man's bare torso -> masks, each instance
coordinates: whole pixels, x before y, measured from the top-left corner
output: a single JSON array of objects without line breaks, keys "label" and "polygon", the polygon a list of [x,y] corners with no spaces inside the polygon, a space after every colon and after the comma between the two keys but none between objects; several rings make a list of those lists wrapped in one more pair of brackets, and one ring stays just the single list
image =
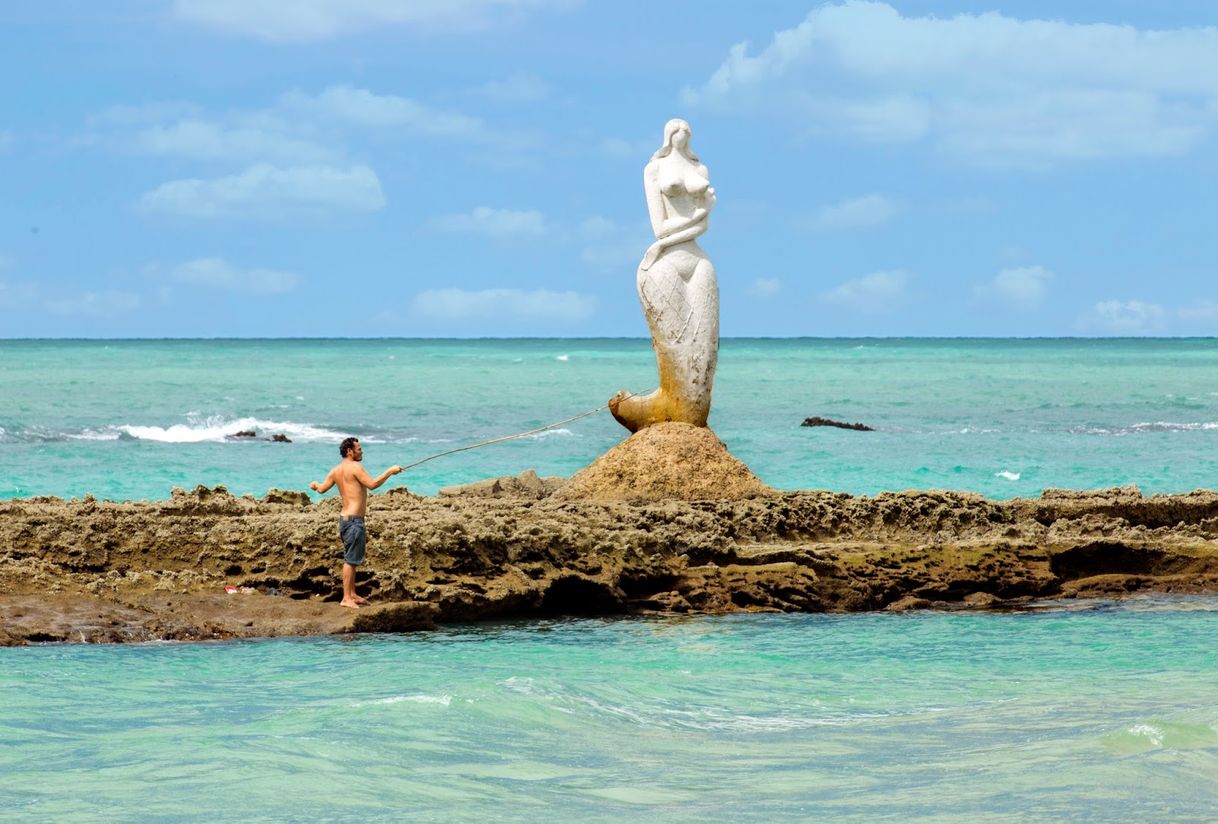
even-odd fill
[{"label": "man's bare torso", "polygon": [[362,516],[366,515],[367,495],[367,483],[371,480],[360,462],[352,460],[345,460],[333,468],[330,474],[339,490],[342,505],[341,514],[347,516]]}]

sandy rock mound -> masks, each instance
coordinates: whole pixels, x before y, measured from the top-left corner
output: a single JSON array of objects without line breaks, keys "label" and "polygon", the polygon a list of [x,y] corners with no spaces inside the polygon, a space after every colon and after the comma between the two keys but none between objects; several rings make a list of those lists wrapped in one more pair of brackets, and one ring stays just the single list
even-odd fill
[{"label": "sandy rock mound", "polygon": [[573,476],[567,485],[554,494],[556,498],[578,500],[625,500],[646,502],[665,500],[732,500],[775,494],[774,490],[764,484],[740,461],[733,457],[710,429],[682,423],[670,422],[647,427],[637,432]]}]

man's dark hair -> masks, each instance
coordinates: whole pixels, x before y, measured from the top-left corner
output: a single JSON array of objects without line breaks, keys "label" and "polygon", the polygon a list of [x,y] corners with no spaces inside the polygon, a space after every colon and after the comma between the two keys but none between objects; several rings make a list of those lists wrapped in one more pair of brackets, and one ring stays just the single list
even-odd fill
[{"label": "man's dark hair", "polygon": [[352,437],[348,437],[342,441],[339,448],[341,457],[346,458],[349,453],[353,451],[355,446],[358,442],[358,438]]}]

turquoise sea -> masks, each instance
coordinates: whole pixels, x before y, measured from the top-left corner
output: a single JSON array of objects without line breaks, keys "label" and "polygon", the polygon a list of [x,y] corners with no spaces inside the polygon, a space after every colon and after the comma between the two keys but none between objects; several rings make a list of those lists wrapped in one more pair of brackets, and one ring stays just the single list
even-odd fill
[{"label": "turquoise sea", "polygon": [[[224,484],[235,493],[262,495],[271,487],[304,489],[338,459],[336,444],[346,434],[361,436],[369,469],[411,462],[448,449],[538,427],[600,406],[617,390],[650,391],[655,385],[655,360],[645,339],[387,340],[0,341],[0,498],[52,495],[127,499],[166,499],[172,487]],[[727,339],[722,344],[711,425],[728,446],[765,481],[782,489],[817,488],[864,494],[911,488],[965,489],[997,498],[1038,495],[1045,487],[1092,488],[1135,483],[1147,492],[1179,492],[1215,485],[1218,465],[1218,339]],[[626,432],[606,412],[538,435],[429,462],[399,479],[423,495],[445,486],[535,468],[543,475],[571,475],[621,439]],[[812,415],[872,425],[872,434],[798,425]],[[241,429],[289,436],[292,444],[225,439]]]},{"label": "turquoise sea", "polygon": [[[1218,599],[1162,597],[1111,603],[1062,603],[1019,612],[545,621],[452,627],[417,635],[110,647],[58,646],[0,649],[0,820],[413,821],[1211,821],[1218,813]],[[0,495],[165,499],[172,487],[223,484],[237,494],[306,487],[336,461],[341,436],[360,435],[370,470],[557,421],[599,406],[618,389],[650,390],[656,373],[648,342],[636,340],[341,340],[193,341],[0,341]],[[772,486],[867,493],[908,488],[964,489],[999,498],[1036,495],[1046,487],[1093,488],[1135,483],[1148,493],[1213,488],[1218,472],[1218,339],[1032,340],[724,340],[711,425],[732,450]],[[438,459],[398,477],[417,493],[534,467],[542,474],[570,475],[621,439],[624,432],[603,412],[534,437]],[[811,415],[871,424],[876,433],[799,427]],[[242,429],[291,437],[291,444],[226,438]]]},{"label": "turquoise sea", "polygon": [[234,643],[0,649],[0,819],[31,821],[765,821],[1213,821],[1218,803],[1218,604],[1214,600],[1149,600],[1004,614],[759,615],[721,618],[577,620],[452,627],[428,634]]}]

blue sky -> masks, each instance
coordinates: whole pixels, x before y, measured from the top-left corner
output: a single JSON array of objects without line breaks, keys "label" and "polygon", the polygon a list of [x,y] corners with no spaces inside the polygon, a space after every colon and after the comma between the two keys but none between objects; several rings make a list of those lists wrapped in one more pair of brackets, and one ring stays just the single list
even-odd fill
[{"label": "blue sky", "polygon": [[635,268],[650,239],[640,174],[669,117],[685,116],[720,201],[701,243],[718,270],[724,336],[987,335],[1218,335],[1218,11],[1210,0],[1054,2],[1040,0],[738,3],[533,0],[52,0],[0,6],[0,337],[329,336],[647,336],[634,288]]}]

